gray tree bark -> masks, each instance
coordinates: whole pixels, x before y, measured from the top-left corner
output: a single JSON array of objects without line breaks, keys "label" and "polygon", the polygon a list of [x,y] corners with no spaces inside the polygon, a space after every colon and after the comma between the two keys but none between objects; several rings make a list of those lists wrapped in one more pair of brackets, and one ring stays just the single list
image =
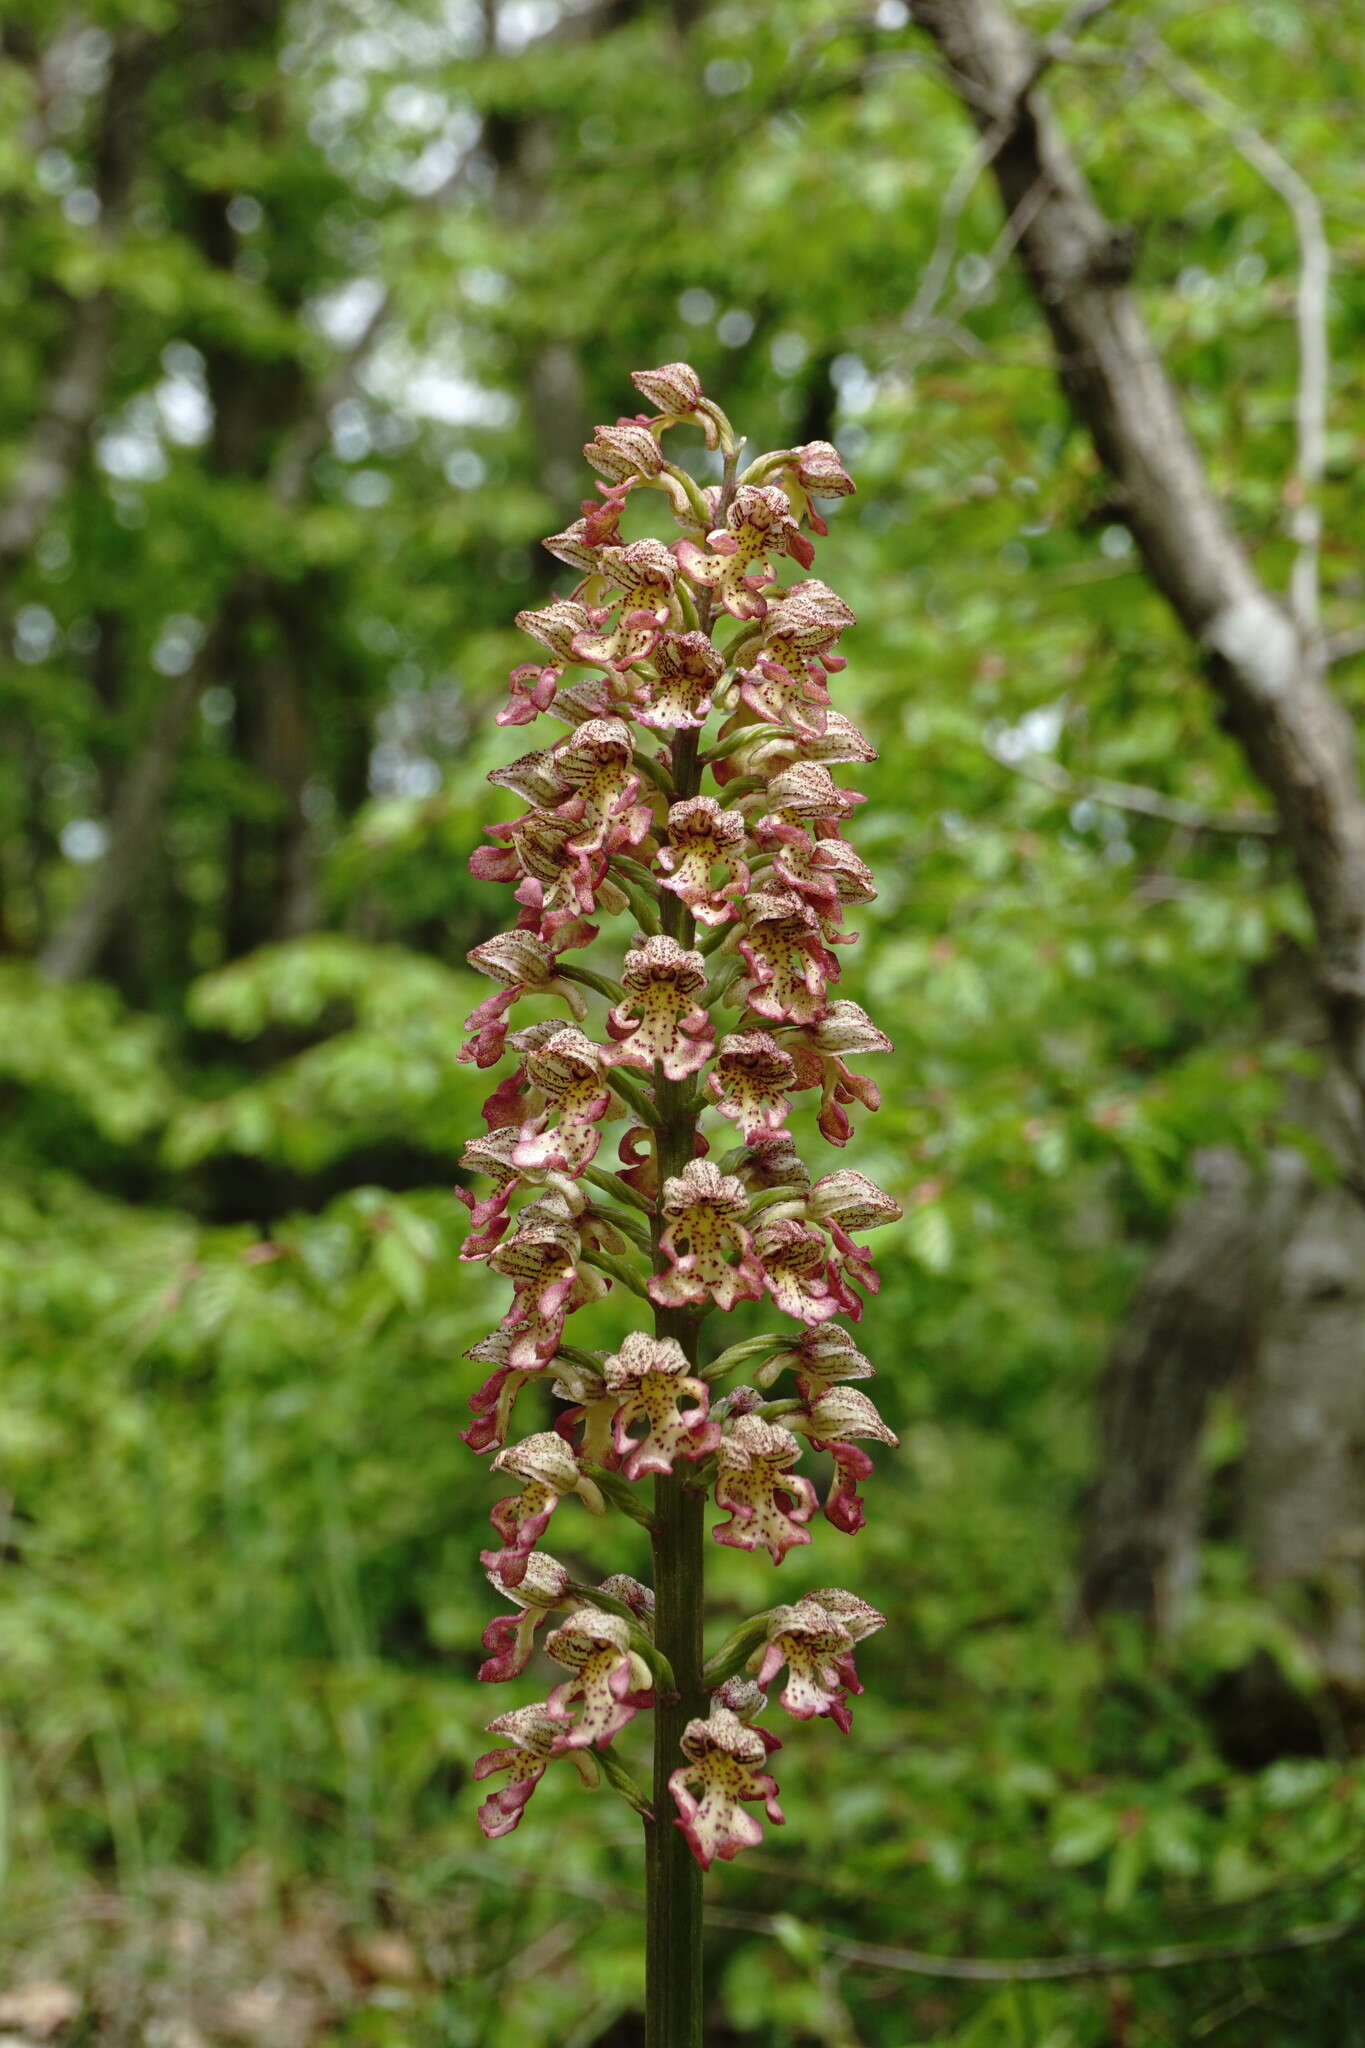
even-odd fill
[{"label": "gray tree bark", "polygon": [[1046,59],[1001,0],[912,0],[912,15],[935,41],[946,63],[948,81],[992,150],[991,167],[1007,217],[1017,225],[1019,259],[1051,334],[1057,373],[1076,417],[1088,429],[1150,576],[1199,650],[1226,725],[1240,743],[1250,766],[1270,793],[1314,920],[1318,943],[1314,968],[1344,1068],[1365,1101],[1365,819],[1351,718],[1323,681],[1323,646],[1303,636],[1254,570],[1211,486],[1130,284],[1135,237],[1103,215],[1038,84]]},{"label": "gray tree bark", "polygon": [[1238,1155],[1221,1149],[1207,1153],[1195,1166],[1202,1191],[1185,1204],[1166,1243],[1153,1260],[1109,1355],[1100,1386],[1100,1467],[1089,1505],[1081,1590],[1081,1611],[1092,1620],[1107,1612],[1132,1613],[1159,1635],[1170,1632],[1195,1581],[1205,1481],[1201,1452],[1209,1405],[1216,1393],[1250,1368],[1257,1337],[1259,1284],[1256,1255],[1259,1235],[1250,1168]]},{"label": "gray tree bark", "polygon": [[1201,1441],[1209,1402],[1218,1388],[1245,1376],[1248,1433],[1240,1517],[1259,1580],[1268,1588],[1292,1585],[1314,1608],[1311,1631],[1325,1672],[1345,1702],[1365,1702],[1365,1159],[1365,818],[1351,718],[1323,681],[1327,658],[1309,606],[1296,622],[1256,573],[1211,486],[1130,285],[1135,237],[1103,215],[1040,89],[1052,52],[1027,36],[1003,0],[910,0],[913,17],[938,46],[948,80],[980,134],[1027,280],[1051,335],[1057,375],[1077,420],[1088,430],[1151,579],[1195,644],[1222,718],[1269,794],[1313,918],[1316,940],[1303,1036],[1332,1045],[1337,1063],[1296,1104],[1338,1164],[1339,1180],[1316,1178],[1299,1153],[1275,1154],[1260,1182],[1225,1159],[1207,1162],[1203,1194],[1186,1207],[1150,1269],[1106,1366],[1102,1388],[1100,1473],[1089,1514],[1081,1603],[1088,1614],[1127,1608],[1159,1629],[1173,1626],[1193,1574],[1202,1502]]}]

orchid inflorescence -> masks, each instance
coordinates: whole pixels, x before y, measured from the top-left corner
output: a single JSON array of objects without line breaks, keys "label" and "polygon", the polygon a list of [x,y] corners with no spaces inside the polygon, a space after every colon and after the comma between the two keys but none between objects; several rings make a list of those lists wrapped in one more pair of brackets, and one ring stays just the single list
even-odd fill
[{"label": "orchid inflorescence", "polygon": [[[544,1698],[488,1723],[504,1744],[479,1760],[474,1776],[504,1780],[479,1811],[489,1837],[510,1832],[549,1762],[567,1757],[590,1784],[600,1770],[650,1819],[650,1807],[610,1747],[638,1711],[675,1696],[648,1589],[621,1574],[590,1587],[538,1544],[567,1499],[600,1516],[612,1504],[650,1524],[642,1482],[658,1474],[715,1497],[718,1543],[782,1558],[810,1541],[818,1494],[797,1468],[804,1444],[833,1458],[824,1516],[844,1533],[861,1527],[868,1441],[896,1442],[860,1386],[874,1371],[836,1316],[857,1320],[878,1279],[857,1233],[899,1217],[899,1207],[861,1173],[841,1168],[812,1181],[786,1126],[793,1096],[818,1089],[818,1130],[837,1148],[851,1137],[850,1106],[879,1107],[875,1085],[844,1062],[890,1044],[856,1002],[834,996],[847,907],[873,898],[872,875],[840,831],[861,796],[836,784],[831,768],[876,758],[861,733],[828,700],[849,607],[814,576],[779,584],[779,561],[808,572],[823,523],[814,501],[854,490],[832,445],[819,441],[762,455],[742,471],[732,427],[685,363],[633,375],[654,411],[599,428],[584,454],[605,480],[573,524],[544,545],[580,576],[573,594],[517,616],[546,656],[514,670],[501,725],[552,717],[566,733],[490,776],[528,804],[471,857],[473,874],[516,884],[517,923],[467,956],[500,987],[470,1016],[464,1058],[486,1068],[511,1049],[517,1064],[483,1105],[487,1132],[467,1145],[463,1165],[492,1179],[493,1193],[475,1200],[463,1257],[484,1260],[514,1288],[503,1324],[468,1354],[492,1367],[464,1438],[520,1488],[498,1503],[484,1569],[513,1610],[488,1624],[481,1679],[511,1680],[529,1665],[536,1633],[567,1676]],[[786,1713],[849,1727],[855,1645],[885,1619],[851,1592],[822,1588],[744,1622],[699,1673],[711,1711],[688,1720],[668,1783],[686,1839],[702,1868],[761,1839],[750,1801],[783,1820],[768,1762],[779,1741],[757,1722],[780,1671]],[[654,1318],[609,1354],[564,1341],[567,1316],[616,1289]],[[697,1332],[708,1314],[767,1298],[800,1328],[737,1342],[702,1366]],[[704,488],[662,452],[665,433],[689,424],[723,457],[723,481]],[[681,537],[623,539],[621,517],[636,489],[662,490]],[[599,914],[628,914],[635,927],[616,978],[572,959],[597,939]],[[564,1403],[553,1428],[508,1441],[517,1393],[534,1379]],[[508,1013],[523,994],[557,999],[568,1013],[509,1030]],[[606,1125],[625,1120],[614,1173],[596,1165]],[[753,1383],[717,1390],[742,1368]],[[590,1001],[606,1012],[590,1036]]]}]

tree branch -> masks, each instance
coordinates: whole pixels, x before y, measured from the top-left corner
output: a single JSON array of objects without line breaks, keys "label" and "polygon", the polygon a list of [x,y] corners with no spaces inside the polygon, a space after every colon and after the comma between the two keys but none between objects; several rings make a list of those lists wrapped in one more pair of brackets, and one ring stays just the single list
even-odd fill
[{"label": "tree branch", "polygon": [[33,547],[76,465],[105,392],[113,327],[113,305],[108,292],[98,291],[76,305],[66,346],[49,383],[39,415],[31,427],[15,465],[12,481],[0,510],[0,579],[8,575]]},{"label": "tree branch", "polygon": [[1315,642],[1320,631],[1319,561],[1322,527],[1319,494],[1325,470],[1327,409],[1329,385],[1328,298],[1330,255],[1321,205],[1311,187],[1259,130],[1155,36],[1142,38],[1135,53],[1187,103],[1222,126],[1233,146],[1285,203],[1292,216],[1299,252],[1299,273],[1295,296],[1299,365],[1296,399],[1296,458],[1293,476],[1291,534],[1298,548],[1291,579],[1291,607],[1304,638]]},{"label": "tree branch", "polygon": [[[979,180],[1010,133],[1016,119],[1018,103],[1062,55],[1069,56],[1075,38],[1114,4],[1116,0],[1081,0],[1058,30],[1039,45],[1029,74],[1019,90],[1018,98],[995,119],[953,175],[940,210],[934,246],[911,305],[901,320],[903,327],[912,332],[927,327],[933,318],[956,251],[962,214]],[[1010,233],[1011,221],[988,258],[992,278],[1012,252],[1016,236]],[[965,298],[977,297],[983,287],[979,286]],[[961,295],[954,308],[961,311]]]},{"label": "tree branch", "polygon": [[1275,816],[1262,812],[1216,812],[1146,787],[1100,778],[1078,778],[1050,758],[1034,755],[1012,759],[988,743],[987,750],[997,764],[1061,797],[1073,800],[1089,800],[1131,813],[1167,822],[1187,831],[1254,837],[1278,837],[1281,828]]},{"label": "tree branch", "polygon": [[[921,1951],[846,1941],[803,1922],[803,1928],[816,1946],[835,1958],[906,1974],[971,1983],[1043,1982],[1122,1976],[1246,1961],[1331,1946],[1365,1932],[1365,1916],[1355,1915],[1342,1920],[1311,1924],[1257,1939],[1204,1944],[1172,1944],[1147,1950],[1088,1952],[1056,1957],[997,1958],[973,1956],[944,1957]],[[502,1871],[487,1863],[469,1874],[526,1891],[539,1887],[618,1911],[642,1911],[639,1894],[585,1880],[547,1879],[543,1874]],[[702,1912],[709,1925],[780,1938],[783,1930],[778,1917],[707,1903]]]},{"label": "tree branch", "polygon": [[[68,334],[15,465],[0,513],[0,584],[32,548],[79,462],[106,390],[115,323],[114,295],[105,286],[71,304]],[[132,182],[141,135],[140,113],[151,74],[152,42],[146,34],[131,34],[114,52],[95,152],[95,181],[100,203],[99,239],[106,247],[115,243]],[[44,107],[61,94],[74,37],[59,38],[42,60],[43,102],[29,138],[35,147],[44,139]]]},{"label": "tree branch", "polygon": [[950,82],[983,135],[1010,106],[1017,114],[991,165],[1008,220],[1027,213],[1018,235],[1020,261],[1051,334],[1059,379],[1112,482],[1150,577],[1197,646],[1226,723],[1271,796],[1312,914],[1318,939],[1316,970],[1332,1017],[1337,1049],[1358,1094],[1365,1097],[1365,814],[1355,762],[1355,733],[1344,709],[1323,684],[1314,650],[1258,577],[1212,489],[1131,288],[1134,239],[1102,214],[1040,90],[1029,88],[1037,52],[1001,0],[912,0],[912,14],[941,50]]},{"label": "tree branch", "polygon": [[[1305,1926],[1257,1940],[1208,1944],[1174,1944],[1147,1950],[1094,1952],[1055,1957],[994,1958],[970,1956],[943,1957],[920,1951],[847,1941],[810,1927],[806,1930],[821,1949],[842,1961],[919,1976],[973,1983],[1027,1983],[1121,1976],[1200,1967],[1300,1952],[1339,1943],[1365,1931],[1365,1916],[1356,1915],[1344,1920]],[[705,1918],[711,1924],[771,1935],[781,1933],[773,1917],[732,1908],[708,1907]]]}]

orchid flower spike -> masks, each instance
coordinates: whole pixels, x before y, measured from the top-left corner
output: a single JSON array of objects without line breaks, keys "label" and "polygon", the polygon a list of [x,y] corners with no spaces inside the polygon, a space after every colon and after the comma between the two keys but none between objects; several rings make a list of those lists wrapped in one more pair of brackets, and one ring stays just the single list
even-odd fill
[{"label": "orchid flower spike", "polygon": [[[784,1819],[768,1760],[780,1743],[762,1723],[772,1685],[778,1711],[849,1730],[855,1647],[885,1622],[859,1595],[832,1588],[767,1603],[701,1667],[683,1605],[702,1581],[705,1499],[712,1541],[753,1552],[772,1570],[812,1542],[817,1513],[846,1534],[861,1526],[872,1448],[898,1441],[862,1387],[874,1371],[848,1331],[879,1279],[861,1234],[900,1219],[900,1203],[857,1170],[805,1162],[789,1127],[805,1096],[824,1142],[842,1148],[854,1133],[848,1109],[876,1110],[879,1094],[860,1062],[891,1042],[839,984],[852,917],[876,894],[872,872],[846,836],[864,798],[846,782],[875,752],[834,699],[853,611],[811,568],[826,506],[855,489],[836,450],[821,440],[740,460],[741,439],[689,364],[635,371],[636,411],[598,426],[583,453],[599,479],[578,518],[544,544],[566,573],[550,601],[516,615],[531,654],[512,674],[501,726],[553,721],[544,738],[489,777],[524,808],[491,827],[470,869],[514,891],[508,929],[482,933],[467,960],[495,989],[470,1012],[464,1061],[503,1068],[460,1162],[470,1228],[461,1254],[510,1284],[502,1325],[467,1354],[486,1369],[464,1439],[503,1483],[483,1568],[505,1607],[485,1627],[482,1681],[522,1683],[537,1658],[548,1660],[536,1693],[487,1724],[503,1745],[477,1760],[474,1778],[499,1780],[479,1811],[490,1838],[511,1832],[546,1768],[561,1758],[630,1801],[662,1854],[725,1863]],[[654,1591],[621,1570],[585,1585],[541,1541],[573,1557],[587,1516],[625,1515],[647,1528],[654,1551]],[[673,520],[666,535],[627,540],[621,522],[628,500]],[[764,1335],[715,1341],[704,1325],[744,1305]],[[641,1790],[622,1755],[653,1727],[653,1787]],[[595,1346],[588,1318],[609,1295],[615,1321]],[[691,471],[704,446],[725,465],[719,484]],[[530,1434],[513,1434],[517,1399],[535,1411]],[[799,1466],[822,1456],[825,1498]],[[751,1384],[722,1386],[742,1366]]]}]

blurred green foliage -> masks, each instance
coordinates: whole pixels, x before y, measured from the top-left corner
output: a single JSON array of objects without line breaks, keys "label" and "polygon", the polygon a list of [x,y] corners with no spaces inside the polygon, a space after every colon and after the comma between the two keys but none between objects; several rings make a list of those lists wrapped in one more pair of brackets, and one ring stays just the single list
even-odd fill
[{"label": "blurred green foliage", "polygon": [[[1169,1657],[1075,1633],[1072,1584],[1098,1360],[1202,1145],[1270,1141],[1292,1049],[1267,1041],[1247,989],[1260,962],[1304,934],[1303,908],[1272,838],[1186,831],[1088,796],[1093,777],[1137,783],[1221,814],[1259,802],[1053,388],[1036,311],[993,247],[999,226],[985,186],[970,195],[932,317],[916,302],[970,138],[902,8],[736,0],[706,11],[625,5],[562,24],[557,10],[313,0],[289,8],[99,0],[55,87],[41,61],[58,37],[42,0],[12,0],[1,55],[0,435],[13,474],[71,321],[103,293],[114,317],[92,437],[4,595],[0,1199],[0,1689],[5,1966],[75,1971],[131,1935],[70,1933],[66,1904],[116,1894],[133,1927],[156,1923],[167,1874],[263,1868],[277,1931],[309,1885],[344,1896],[347,1925],[404,1927],[423,1950],[418,1983],[332,2006],[327,2040],[504,2048],[628,2043],[640,1992],[639,1847],[625,1806],[548,1777],[518,1835],[491,1847],[474,1832],[468,1771],[495,1703],[473,1681],[491,1597],[476,1561],[495,1485],[457,1439],[501,1292],[456,1258],[466,1218],[449,1189],[484,1086],[456,1061],[460,1019],[483,991],[462,956],[503,914],[464,859],[503,804],[480,778],[519,746],[490,722],[520,642],[511,615],[553,586],[535,537],[565,523],[588,479],[555,452],[629,404],[628,368],[685,356],[759,446],[831,433],[859,478],[818,563],[860,614],[836,697],[880,747],[852,833],[882,887],[843,983],[897,1038],[850,1158],[905,1203],[864,1328],[902,1448],[882,1457],[858,1544],[827,1531],[783,1567],[793,1590],[838,1579],[887,1609],[849,1741],[824,1724],[795,1731],[781,1758],[789,1827],[712,1884],[715,2042],[1124,2048],[1208,2038],[1270,2048],[1362,2042],[1358,1943],[1247,1963],[1029,1985],[950,1983],[840,1957],[841,1942],[1001,1957],[1259,1939],[1356,1908],[1365,1782],[1349,1757],[1289,1758],[1245,1774],[1220,1759],[1200,1701],[1256,1649],[1310,1681],[1290,1625],[1253,1594],[1236,1544],[1212,1542],[1186,1642]],[[1212,471],[1267,574],[1280,578],[1294,383],[1291,223],[1216,127],[1124,64],[1058,68],[1053,87],[1105,202],[1140,229],[1139,286]],[[1176,7],[1166,32],[1313,180],[1333,233],[1335,385],[1325,564],[1331,625],[1356,596],[1365,219],[1347,113],[1365,81],[1361,25],[1348,6]],[[89,979],[57,986],[33,962],[90,882],[89,854],[167,694],[190,672],[199,693],[149,864]],[[555,1549],[584,1573],[642,1567],[637,1530],[565,1516]],[[751,1558],[715,1554],[715,1636],[770,1590]],[[310,416],[319,430],[301,495],[280,495],[280,467]],[[337,362],[385,292],[378,344],[338,386]],[[282,920],[290,855],[308,866],[312,914]],[[285,766],[268,718],[285,703],[306,735]],[[132,158],[119,192],[90,207],[115,142]],[[1020,773],[1039,754],[1075,780],[1067,796]],[[1093,40],[1123,50],[1122,8]],[[592,1341],[628,1327],[609,1301]]]}]

